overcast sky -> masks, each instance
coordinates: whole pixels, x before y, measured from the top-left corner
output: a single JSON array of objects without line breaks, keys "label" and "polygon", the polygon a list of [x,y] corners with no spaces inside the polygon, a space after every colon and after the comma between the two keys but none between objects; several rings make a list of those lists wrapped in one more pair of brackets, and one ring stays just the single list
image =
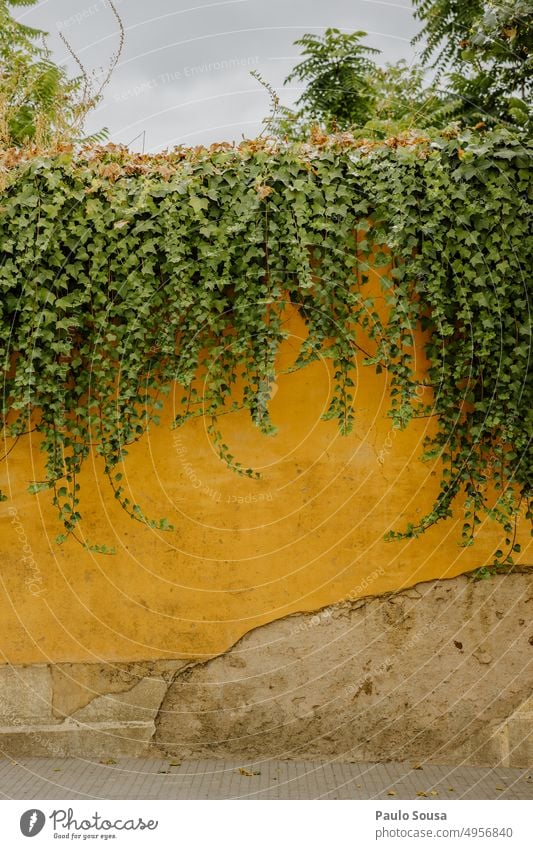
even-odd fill
[{"label": "overcast sky", "polygon": [[[255,136],[261,129],[261,120],[269,111],[268,95],[248,73],[254,68],[274,86],[287,106],[299,96],[297,87],[283,87],[283,80],[299,56],[292,42],[306,32],[322,33],[329,25],[347,32],[364,29],[368,34],[365,42],[382,51],[381,62],[417,59],[410,41],[419,29],[409,0],[220,0],[115,0],[126,30],[126,42],[122,56],[103,99],[88,123],[88,131],[108,126],[112,142],[131,143],[131,148],[141,149],[142,139],[133,139],[146,130],[146,151],[154,151],[182,143],[190,145]],[[76,66],[58,36],[61,30],[86,68],[95,70],[107,66],[118,42],[117,26],[106,0],[44,0],[28,10],[18,9],[18,18],[48,31],[54,58],[76,73]]]}]

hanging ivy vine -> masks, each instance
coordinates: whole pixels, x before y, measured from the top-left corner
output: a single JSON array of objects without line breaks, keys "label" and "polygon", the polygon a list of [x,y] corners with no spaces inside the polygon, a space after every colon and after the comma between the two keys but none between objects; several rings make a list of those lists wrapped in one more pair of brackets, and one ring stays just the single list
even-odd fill
[{"label": "hanging ivy vine", "polygon": [[[393,426],[405,428],[414,417],[436,416],[437,431],[425,441],[425,459],[442,458],[440,492],[431,512],[414,525],[396,530],[390,538],[413,537],[450,515],[457,494],[466,493],[462,544],[469,545],[484,514],[502,522],[508,546],[518,548],[513,537],[516,517],[523,508],[530,519],[531,329],[526,271],[531,265],[528,194],[530,151],[525,140],[501,131],[486,134],[450,132],[435,137],[403,138],[373,145],[344,136],[326,138],[317,133],[308,145],[289,146],[265,140],[177,151],[153,157],[135,155],[118,146],[24,157],[11,151],[0,155],[5,185],[0,205],[0,340],[3,375],[2,423],[7,441],[38,430],[46,460],[46,478],[31,485],[33,491],[50,488],[64,529],[58,541],[75,534],[81,519],[79,473],[92,448],[101,455],[116,498],[135,520],[163,529],[171,526],[165,519],[153,520],[127,498],[119,472],[129,446],[153,424],[174,380],[183,387],[183,410],[174,425],[202,414],[221,458],[239,474],[255,476],[228,452],[217,424],[221,412],[245,407],[263,434],[273,433],[268,408],[278,349],[286,337],[284,308],[290,302],[305,320],[308,330],[295,367],[302,367],[321,355],[333,362],[334,386],[326,418],[337,420],[342,433],[350,432],[355,415],[354,361],[388,372]],[[413,330],[427,330],[427,393],[420,393],[414,366]],[[381,267],[389,317],[380,317],[368,285],[368,268]],[[372,355],[357,344],[361,327],[376,342]],[[243,377],[244,391],[235,399],[236,377]],[[491,501],[489,483],[498,493]]]}]

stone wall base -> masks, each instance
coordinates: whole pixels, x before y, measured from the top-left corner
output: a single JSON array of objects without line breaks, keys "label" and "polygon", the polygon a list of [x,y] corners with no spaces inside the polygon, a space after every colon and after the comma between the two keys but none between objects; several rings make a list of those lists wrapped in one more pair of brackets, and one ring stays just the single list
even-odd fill
[{"label": "stone wall base", "polygon": [[400,761],[522,767],[533,767],[533,571],[526,569],[475,583],[466,576],[425,583],[388,596],[340,603],[312,614],[293,615],[252,631],[224,654],[203,662],[164,661],[124,664],[68,664],[0,667],[0,750],[5,756],[70,756],[108,758],[119,755],[139,756],[156,754],[181,758],[240,758],[335,759],[349,761]]}]

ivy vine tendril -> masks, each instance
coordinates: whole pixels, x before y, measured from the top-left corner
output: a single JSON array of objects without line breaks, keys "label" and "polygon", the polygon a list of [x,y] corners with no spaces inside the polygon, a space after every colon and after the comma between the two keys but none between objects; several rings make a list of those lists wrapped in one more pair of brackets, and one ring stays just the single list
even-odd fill
[{"label": "ivy vine tendril", "polygon": [[[64,529],[57,541],[76,535],[81,521],[79,472],[92,449],[102,456],[106,475],[119,503],[135,520],[162,530],[172,527],[166,519],[148,519],[141,506],[130,502],[120,471],[130,445],[157,423],[164,396],[176,382],[183,387],[183,407],[174,426],[203,415],[220,458],[241,475],[258,476],[240,464],[223,440],[218,421],[221,414],[243,407],[265,435],[274,431],[268,412],[277,354],[285,338],[285,306],[290,303],[304,319],[308,332],[295,366],[299,369],[319,356],[332,360],[334,381],[326,418],[338,421],[342,433],[350,433],[356,413],[355,362],[388,372],[393,426],[404,429],[415,416],[434,416],[438,426],[424,445],[424,458],[442,460],[441,488],[432,510],[415,524],[389,533],[389,539],[414,537],[451,515],[458,494],[466,496],[461,544],[470,546],[485,515],[502,524],[508,549],[495,552],[496,562],[509,563],[517,550],[515,521],[522,512],[531,520],[531,319],[525,270],[531,266],[532,243],[529,234],[530,149],[527,140],[502,129],[484,134],[453,129],[439,134],[407,135],[384,142],[364,142],[345,134],[328,137],[318,132],[307,144],[287,144],[266,139],[144,156],[114,146],[27,154],[0,152],[4,185],[0,208],[0,341],[3,373],[2,426],[7,440],[36,429],[45,458],[45,478],[30,485],[33,492],[49,488]],[[412,331],[426,330],[427,393],[417,393]],[[367,283],[371,266],[380,268],[388,318],[379,313]],[[358,343],[359,326],[376,342],[374,351],[363,351]],[[234,397],[237,378],[242,378],[242,397]],[[107,554],[106,546],[91,545],[92,550]]]}]

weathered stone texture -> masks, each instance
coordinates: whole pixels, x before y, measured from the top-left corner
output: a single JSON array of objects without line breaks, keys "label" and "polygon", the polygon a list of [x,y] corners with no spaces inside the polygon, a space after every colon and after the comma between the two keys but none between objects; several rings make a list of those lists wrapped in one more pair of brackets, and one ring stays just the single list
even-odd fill
[{"label": "weathered stone texture", "polygon": [[159,661],[112,664],[70,664],[0,667],[0,751],[11,756],[25,755],[99,757],[155,754],[189,758],[333,758],[352,761],[419,761],[524,767],[533,766],[533,572],[525,570],[478,583],[464,577],[424,583],[392,595],[337,604],[313,614],[294,615],[253,630],[224,654],[203,662]]},{"label": "weathered stone texture", "polygon": [[12,756],[44,756],[112,757],[118,755],[140,756],[146,753],[155,730],[154,720],[170,682],[177,669],[185,665],[183,661],[158,661],[132,664],[66,664],[0,668],[0,752]]},{"label": "weathered stone texture", "polygon": [[463,576],[447,581],[425,583],[391,596],[336,605],[314,615],[295,616],[267,625],[244,637],[230,652],[178,676],[168,691],[158,716],[155,740],[163,752],[185,757],[218,757],[335,758],[366,761],[422,759],[437,763],[533,765],[533,718],[530,697],[533,690],[533,574],[525,572],[475,583]]}]

